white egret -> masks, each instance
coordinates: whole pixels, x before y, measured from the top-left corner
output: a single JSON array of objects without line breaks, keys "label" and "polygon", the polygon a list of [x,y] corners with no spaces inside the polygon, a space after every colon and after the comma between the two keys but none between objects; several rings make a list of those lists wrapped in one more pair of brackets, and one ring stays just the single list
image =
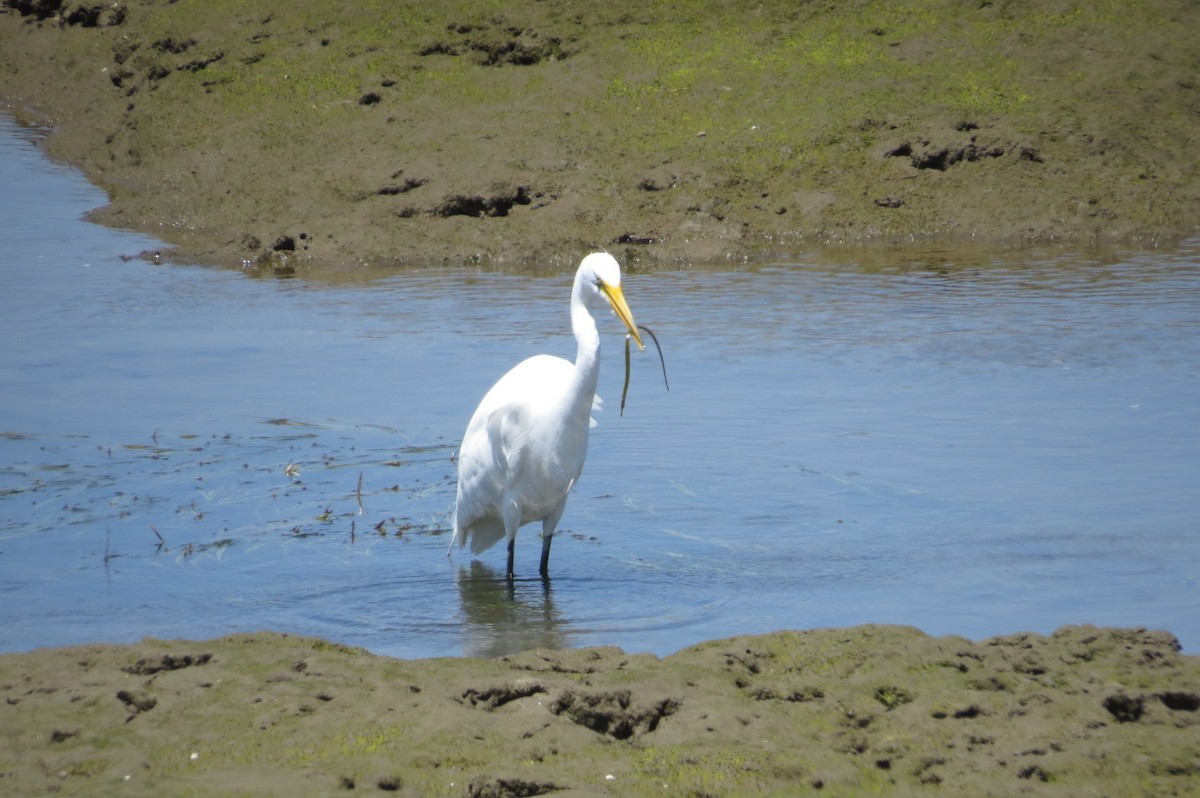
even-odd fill
[{"label": "white egret", "polygon": [[642,350],[644,345],[622,291],[618,262],[608,253],[593,253],[583,258],[575,277],[570,303],[571,325],[578,346],[575,362],[549,355],[534,355],[514,367],[487,392],[469,422],[459,451],[457,493],[451,547],[469,544],[476,555],[503,539],[507,541],[507,577],[512,580],[515,538],[520,526],[539,520],[543,523],[540,574],[546,579],[552,538],[566,505],[569,492],[582,473],[599,373],[600,339],[594,314],[610,306]]}]

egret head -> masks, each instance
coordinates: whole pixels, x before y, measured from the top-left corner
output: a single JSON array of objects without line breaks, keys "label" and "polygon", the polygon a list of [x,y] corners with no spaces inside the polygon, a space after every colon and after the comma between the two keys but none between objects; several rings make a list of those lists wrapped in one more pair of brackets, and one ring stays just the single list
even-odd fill
[{"label": "egret head", "polygon": [[626,326],[640,349],[644,349],[644,344],[622,291],[620,268],[615,258],[607,253],[591,253],[582,260],[577,276],[577,286],[582,287],[589,292],[589,297],[603,297]]}]

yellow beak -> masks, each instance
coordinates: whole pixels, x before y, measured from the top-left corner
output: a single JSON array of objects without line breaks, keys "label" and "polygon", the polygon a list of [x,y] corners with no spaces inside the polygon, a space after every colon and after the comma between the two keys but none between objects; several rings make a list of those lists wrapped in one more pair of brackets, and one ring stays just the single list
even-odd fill
[{"label": "yellow beak", "polygon": [[626,326],[640,350],[644,350],[643,342],[620,286],[613,286],[601,281],[600,287],[609,301],[615,313]]}]

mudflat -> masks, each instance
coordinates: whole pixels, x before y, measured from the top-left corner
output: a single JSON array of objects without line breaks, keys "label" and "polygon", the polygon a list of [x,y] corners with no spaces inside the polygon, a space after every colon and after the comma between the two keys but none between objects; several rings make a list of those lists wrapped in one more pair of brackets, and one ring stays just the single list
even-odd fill
[{"label": "mudflat", "polygon": [[1200,171],[1196,169],[1200,7],[1186,0],[1073,4],[1026,2],[757,3],[494,3],[176,2],[64,3],[59,0],[5,0],[0,15],[0,95],[19,113],[50,124],[49,153],[84,169],[112,198],[94,219],[159,235],[189,259],[231,265],[295,268],[481,263],[557,271],[571,269],[582,253],[604,246],[628,264],[684,263],[844,244],[896,244],[933,238],[996,243],[1166,243],[1197,230]]},{"label": "mudflat", "polygon": [[706,642],[662,659],[609,648],[529,652],[494,660],[469,659],[394,660],[321,640],[265,633],[202,641],[161,641],[55,649],[0,655],[0,788],[10,795],[335,795],[376,794],[473,796],[593,795],[1017,795],[1054,796],[1200,795],[1200,657],[1183,655],[1171,634],[1137,629],[1064,628],[1050,636],[1019,634],[975,642],[955,637],[932,638],[908,627],[866,626],[848,629],[789,632]]}]

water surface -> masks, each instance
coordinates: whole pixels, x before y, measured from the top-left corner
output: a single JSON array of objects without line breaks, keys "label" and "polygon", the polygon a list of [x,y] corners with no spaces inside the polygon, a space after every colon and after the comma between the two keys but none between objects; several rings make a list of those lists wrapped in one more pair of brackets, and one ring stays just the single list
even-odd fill
[{"label": "water surface", "polygon": [[[550,586],[533,577],[505,585],[503,549],[446,558],[456,445],[475,403],[505,368],[538,351],[572,355],[566,311],[570,277],[541,278],[444,269],[328,281],[252,279],[239,272],[155,263],[132,255],[162,246],[151,238],[92,226],[80,217],[105,199],[76,173],[44,160],[26,131],[0,121],[0,337],[0,652],[97,640],[124,642],[148,636],[199,638],[260,628],[319,635],[397,656],[499,654],[522,648],[608,644],[664,654],[700,640],[737,633],[883,622],[975,637],[1083,623],[1169,628],[1191,652],[1200,651],[1200,335],[1200,245],[1149,251],[923,251],[840,253],[627,277],[626,292],[636,317],[659,333],[670,370],[671,392],[664,391],[653,354],[635,356],[629,406],[619,417],[623,342],[615,319],[602,321],[605,349],[600,392],[608,400],[554,548]],[[517,571],[535,577],[540,545],[534,525],[518,537]]]}]

